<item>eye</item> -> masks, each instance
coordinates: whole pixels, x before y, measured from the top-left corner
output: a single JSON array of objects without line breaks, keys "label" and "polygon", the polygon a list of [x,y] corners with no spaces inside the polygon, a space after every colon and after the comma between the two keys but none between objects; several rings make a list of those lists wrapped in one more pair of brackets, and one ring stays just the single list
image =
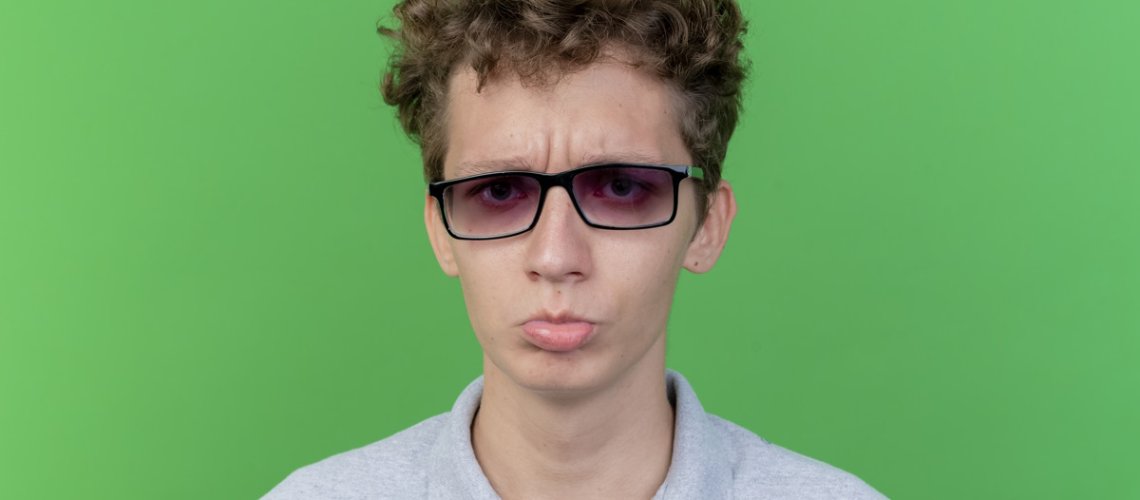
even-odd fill
[{"label": "eye", "polygon": [[609,189],[612,194],[619,197],[624,197],[630,195],[635,188],[634,184],[629,178],[623,177],[616,177],[609,184]]},{"label": "eye", "polygon": [[494,182],[496,183],[491,183],[484,187],[482,191],[483,196],[498,201],[505,201],[511,198],[515,190],[511,185],[505,182]]},{"label": "eye", "polygon": [[651,187],[637,178],[623,173],[614,173],[599,186],[595,191],[596,196],[613,200],[631,200],[639,198],[647,194],[652,191]]},{"label": "eye", "polygon": [[474,181],[463,189],[464,197],[475,200],[485,205],[493,205],[500,206],[524,199],[529,197],[528,186],[526,179],[513,177],[501,177]]},{"label": "eye", "polygon": [[670,185],[671,179],[668,173],[656,169],[627,166],[608,168],[596,168],[584,171],[574,179],[574,188],[577,193],[584,195],[579,201],[587,197],[597,202],[624,209],[635,209],[646,203],[671,195]]}]

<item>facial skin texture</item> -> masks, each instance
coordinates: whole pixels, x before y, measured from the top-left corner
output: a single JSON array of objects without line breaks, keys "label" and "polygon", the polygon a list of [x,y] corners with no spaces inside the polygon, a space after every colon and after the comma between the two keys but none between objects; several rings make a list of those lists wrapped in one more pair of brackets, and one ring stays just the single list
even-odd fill
[{"label": "facial skin texture", "polygon": [[[736,206],[727,182],[713,194],[709,214],[699,228],[695,180],[681,183],[677,218],[669,225],[651,229],[619,231],[590,228],[579,218],[565,189],[551,188],[536,226],[527,233],[499,240],[463,241],[448,237],[433,199],[427,198],[425,218],[431,243],[443,272],[459,277],[473,329],[484,351],[485,389],[473,436],[476,455],[500,495],[574,495],[583,491],[530,488],[544,476],[605,491],[651,496],[669,467],[673,416],[664,392],[665,330],[680,269],[703,273],[713,265],[722,250]],[[552,173],[607,161],[688,164],[692,160],[681,138],[672,92],[655,77],[611,57],[566,76],[551,87],[525,86],[513,77],[492,78],[478,93],[472,71],[458,71],[451,82],[444,178],[449,179],[490,171],[524,169]],[[570,316],[594,323],[594,333],[584,346],[569,352],[546,352],[527,340],[521,326],[537,315]],[[614,474],[597,471],[600,465],[643,464],[636,472],[610,466]],[[509,463],[528,456],[528,466]],[[480,436],[502,436],[490,442]]]}]

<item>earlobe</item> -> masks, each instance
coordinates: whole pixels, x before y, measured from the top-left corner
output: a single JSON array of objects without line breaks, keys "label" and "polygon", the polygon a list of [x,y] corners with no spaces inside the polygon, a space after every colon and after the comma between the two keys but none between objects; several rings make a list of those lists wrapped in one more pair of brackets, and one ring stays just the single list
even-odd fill
[{"label": "earlobe", "polygon": [[435,199],[428,194],[425,201],[424,220],[430,243],[441,269],[446,275],[454,277],[459,274],[451,247],[451,241],[438,211],[438,206]]},{"label": "earlobe", "polygon": [[733,192],[728,182],[721,180],[715,192],[709,194],[710,204],[704,221],[688,247],[683,264],[684,268],[694,273],[704,273],[711,269],[723,251],[737,208]]}]

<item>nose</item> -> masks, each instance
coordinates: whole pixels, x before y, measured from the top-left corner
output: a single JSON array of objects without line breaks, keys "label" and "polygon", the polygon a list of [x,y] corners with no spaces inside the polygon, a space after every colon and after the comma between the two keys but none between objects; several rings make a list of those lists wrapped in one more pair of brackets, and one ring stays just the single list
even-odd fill
[{"label": "nose", "polygon": [[581,281],[589,275],[592,269],[591,251],[588,239],[589,228],[577,213],[568,192],[560,187],[553,187],[547,193],[542,211],[534,228],[525,235],[527,241],[526,270],[529,278],[535,281],[544,280],[558,283]]}]

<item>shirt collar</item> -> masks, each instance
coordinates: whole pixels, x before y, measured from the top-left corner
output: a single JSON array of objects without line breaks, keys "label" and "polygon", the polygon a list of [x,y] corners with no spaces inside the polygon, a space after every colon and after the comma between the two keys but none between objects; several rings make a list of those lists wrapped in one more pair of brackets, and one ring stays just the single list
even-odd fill
[{"label": "shirt collar", "polygon": [[[668,369],[665,374],[668,396],[675,409],[675,424],[672,459],[666,478],[654,496],[654,500],[665,500],[695,498],[729,498],[732,481],[730,445],[711,421],[688,382],[681,374]],[[478,408],[483,388],[483,377],[480,376],[467,386],[454,403],[444,428],[432,447],[428,483],[428,498],[454,498],[499,499],[476,460],[470,438],[471,423]]]}]

